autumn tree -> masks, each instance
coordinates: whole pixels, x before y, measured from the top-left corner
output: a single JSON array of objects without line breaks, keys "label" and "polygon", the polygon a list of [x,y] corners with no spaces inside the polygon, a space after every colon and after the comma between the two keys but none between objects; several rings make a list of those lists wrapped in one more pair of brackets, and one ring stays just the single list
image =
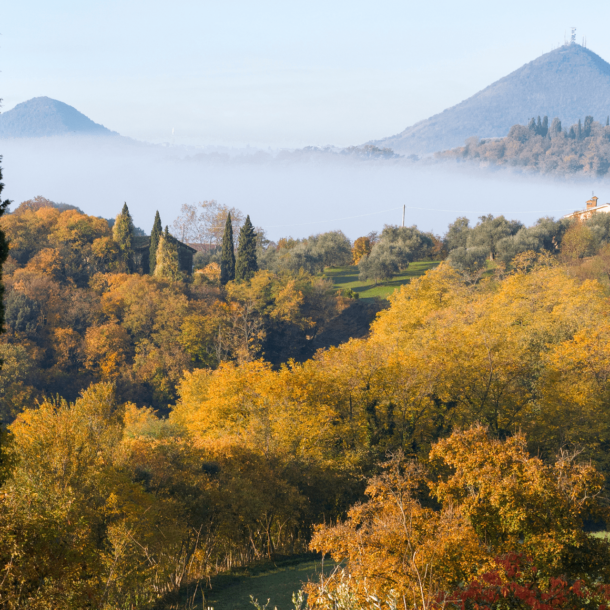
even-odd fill
[{"label": "autumn tree", "polygon": [[371,245],[369,237],[360,237],[355,240],[352,250],[352,261],[354,265],[357,265],[363,257],[369,255],[371,251]]},{"label": "autumn tree", "polygon": [[113,238],[118,245],[126,265],[131,271],[133,264],[133,253],[135,230],[132,218],[126,203],[125,202],[121,212],[116,218],[113,228]]},{"label": "autumn tree", "polygon": [[[476,426],[462,432],[456,432],[432,446],[430,459],[436,473],[429,473],[416,462],[405,460],[400,452],[385,465],[384,473],[371,479],[367,488],[368,502],[352,507],[344,524],[319,526],[312,540],[311,549],[330,554],[337,562],[347,562],[346,567],[319,584],[307,587],[315,608],[330,608],[331,595],[346,582],[362,605],[374,597],[387,603],[393,599],[403,607],[441,607],[456,588],[476,579],[478,573],[493,570],[501,559],[515,554],[528,558],[532,565],[530,585],[556,578],[581,579],[583,585],[594,586],[610,579],[610,543],[591,536],[584,530],[586,519],[607,518],[608,510],[600,495],[605,480],[589,463],[578,463],[574,455],[563,453],[550,465],[528,454],[525,436],[518,434],[503,441],[491,438],[484,428]],[[424,506],[427,487],[440,505],[439,511]]]},{"label": "autumn tree", "polygon": [[169,233],[167,225],[165,232],[160,236],[156,256],[156,264],[154,272],[155,277],[168,279],[172,281],[178,280],[182,278],[182,273],[179,266],[178,248],[173,237]]},{"label": "autumn tree", "polygon": [[229,213],[226,220],[225,229],[222,242],[221,263],[221,274],[220,279],[221,285],[225,285],[230,281],[235,279],[235,257],[233,235],[233,230],[231,220],[231,214]]},{"label": "autumn tree", "polygon": [[149,268],[150,275],[154,275],[156,267],[157,261],[156,259],[158,246],[163,232],[160,216],[158,210],[156,212],[154,221],[150,236]]},{"label": "autumn tree", "polygon": [[236,208],[221,204],[214,200],[200,202],[196,204],[182,204],[180,213],[172,225],[175,234],[185,243],[206,244],[212,249],[221,245],[227,216],[231,215],[235,242],[244,219],[241,211]]},{"label": "autumn tree", "polygon": [[258,270],[256,247],[256,235],[248,214],[244,224],[241,229],[239,239],[237,260],[235,267],[235,279],[238,281],[246,281],[251,279]]}]

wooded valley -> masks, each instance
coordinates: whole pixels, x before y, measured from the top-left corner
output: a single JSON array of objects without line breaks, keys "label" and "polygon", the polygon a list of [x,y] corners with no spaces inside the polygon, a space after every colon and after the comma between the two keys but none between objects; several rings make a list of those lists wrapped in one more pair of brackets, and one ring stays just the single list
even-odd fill
[{"label": "wooded valley", "polygon": [[[411,227],[386,227],[352,242],[340,232],[270,242],[239,212],[208,203],[184,209],[172,231],[155,218],[144,266],[127,204],[113,222],[38,198],[5,213],[0,222],[9,245],[3,269],[5,320],[1,347],[0,412],[6,425],[0,441],[0,609],[202,608],[211,579],[233,568],[311,551],[332,555],[338,567],[330,577],[307,584],[294,603],[318,609],[419,608],[603,608],[610,602],[610,549],[606,537],[610,434],[610,223],[600,214],[585,222],[543,219],[531,226],[486,215],[473,228],[465,218],[456,219],[442,238]],[[341,290],[324,270],[357,264],[361,279],[381,284],[420,260],[435,262],[435,267],[397,289],[387,300],[362,301],[355,290]],[[186,243],[205,245],[194,256],[194,268],[185,269],[178,250]],[[221,217],[200,226],[197,214],[212,211]]]}]

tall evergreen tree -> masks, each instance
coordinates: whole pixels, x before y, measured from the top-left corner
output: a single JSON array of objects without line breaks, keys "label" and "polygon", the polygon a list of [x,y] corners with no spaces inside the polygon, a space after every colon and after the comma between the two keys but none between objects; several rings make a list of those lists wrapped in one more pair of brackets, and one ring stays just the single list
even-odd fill
[{"label": "tall evergreen tree", "polygon": [[590,115],[585,117],[583,131],[583,137],[589,137],[591,136],[592,128],[594,120],[592,116],[591,117]]},{"label": "tall evergreen tree", "polygon": [[581,140],[582,138],[582,124],[580,118],[578,121],[576,132],[576,138],[577,140]]},{"label": "tall evergreen tree", "polygon": [[238,253],[235,271],[235,280],[242,281],[250,280],[258,270],[256,250],[256,234],[248,215],[240,231],[238,249]]},{"label": "tall evergreen tree", "polygon": [[167,225],[164,232],[160,235],[156,257],[156,265],[153,273],[157,277],[168,279],[173,281],[182,279],[182,274],[179,267],[179,258],[177,245],[174,238],[169,233]]},{"label": "tall evergreen tree", "polygon": [[223,286],[230,281],[235,279],[235,259],[232,224],[230,212],[227,217],[222,243],[221,260],[221,270],[220,281]]},{"label": "tall evergreen tree", "polygon": [[549,134],[551,138],[555,137],[560,133],[562,132],[562,127],[561,120],[558,118],[554,118],[551,125]]},{"label": "tall evergreen tree", "polygon": [[131,272],[133,269],[133,263],[135,227],[126,203],[124,203],[121,213],[117,215],[113,229],[113,239],[118,245],[123,259]]},{"label": "tall evergreen tree", "polygon": [[150,237],[149,271],[150,275],[154,275],[156,266],[156,256],[159,243],[163,230],[158,210],[157,209]]},{"label": "tall evergreen tree", "polygon": [[610,126],[610,115],[608,116],[607,117],[606,126]]}]

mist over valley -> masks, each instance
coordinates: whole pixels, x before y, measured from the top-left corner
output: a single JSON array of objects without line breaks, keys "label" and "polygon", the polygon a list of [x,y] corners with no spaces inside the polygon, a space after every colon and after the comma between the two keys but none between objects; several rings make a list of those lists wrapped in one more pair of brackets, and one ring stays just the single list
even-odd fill
[{"label": "mist over valley", "polygon": [[503,215],[530,224],[542,216],[561,216],[581,207],[593,189],[603,200],[606,195],[603,180],[590,178],[570,181],[502,173],[446,164],[438,166],[412,163],[405,159],[361,160],[333,155],[272,155],[245,149],[232,154],[204,153],[198,150],[147,145],[121,138],[71,137],[1,140],[7,196],[16,204],[39,195],[54,201],[76,205],[87,213],[108,218],[116,216],[124,202],[128,202],[135,224],[148,232],[156,209],[160,211],[164,223],[171,224],[182,204],[212,199],[248,212],[256,225],[265,229],[269,238],[276,240],[284,236],[303,237],[316,233],[339,229],[353,239],[389,224],[401,224],[403,204],[407,206],[405,223],[442,235],[457,216],[465,216],[474,221],[483,214]]}]

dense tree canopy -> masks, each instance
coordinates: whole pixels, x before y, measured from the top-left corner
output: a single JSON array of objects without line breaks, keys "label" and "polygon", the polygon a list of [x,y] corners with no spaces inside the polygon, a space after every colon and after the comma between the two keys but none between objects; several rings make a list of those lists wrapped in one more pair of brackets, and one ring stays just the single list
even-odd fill
[{"label": "dense tree canopy", "polygon": [[438,159],[448,160],[469,161],[485,165],[505,166],[548,174],[564,175],[583,174],[597,176],[606,175],[610,167],[610,128],[594,121],[592,116],[586,116],[583,125],[581,121],[566,130],[563,129],[560,119],[554,118],[549,129],[547,116],[541,123],[531,119],[528,126],[514,124],[505,138],[484,139],[470,138],[465,146],[435,154]]},{"label": "dense tree canopy", "polygon": [[[516,607],[540,610],[552,594],[568,608],[607,604],[610,563],[608,542],[584,531],[609,519],[606,500],[610,434],[610,323],[607,302],[610,286],[610,216],[576,223],[543,218],[529,228],[501,217],[483,216],[475,227],[458,218],[443,240],[413,227],[388,227],[359,247],[361,272],[378,260],[388,262],[390,276],[418,260],[436,259],[438,266],[394,291],[365,336],[320,343],[360,302],[343,297],[322,270],[352,263],[351,241],[339,231],[269,243],[247,222],[243,243],[261,268],[239,282],[221,275],[221,265],[213,259],[191,276],[178,275],[176,244],[168,230],[159,237],[155,275],[128,270],[107,221],[37,201],[0,218],[11,248],[4,267],[6,332],[1,343],[0,408],[12,435],[0,473],[0,605],[11,609],[148,608],[171,606],[224,570],[315,548],[343,561],[333,578],[308,587],[310,606],[334,609],[340,597],[351,610],[366,608],[375,594],[377,607],[474,607],[486,600],[510,600]],[[226,241],[233,256],[231,216],[226,215]]]}]

